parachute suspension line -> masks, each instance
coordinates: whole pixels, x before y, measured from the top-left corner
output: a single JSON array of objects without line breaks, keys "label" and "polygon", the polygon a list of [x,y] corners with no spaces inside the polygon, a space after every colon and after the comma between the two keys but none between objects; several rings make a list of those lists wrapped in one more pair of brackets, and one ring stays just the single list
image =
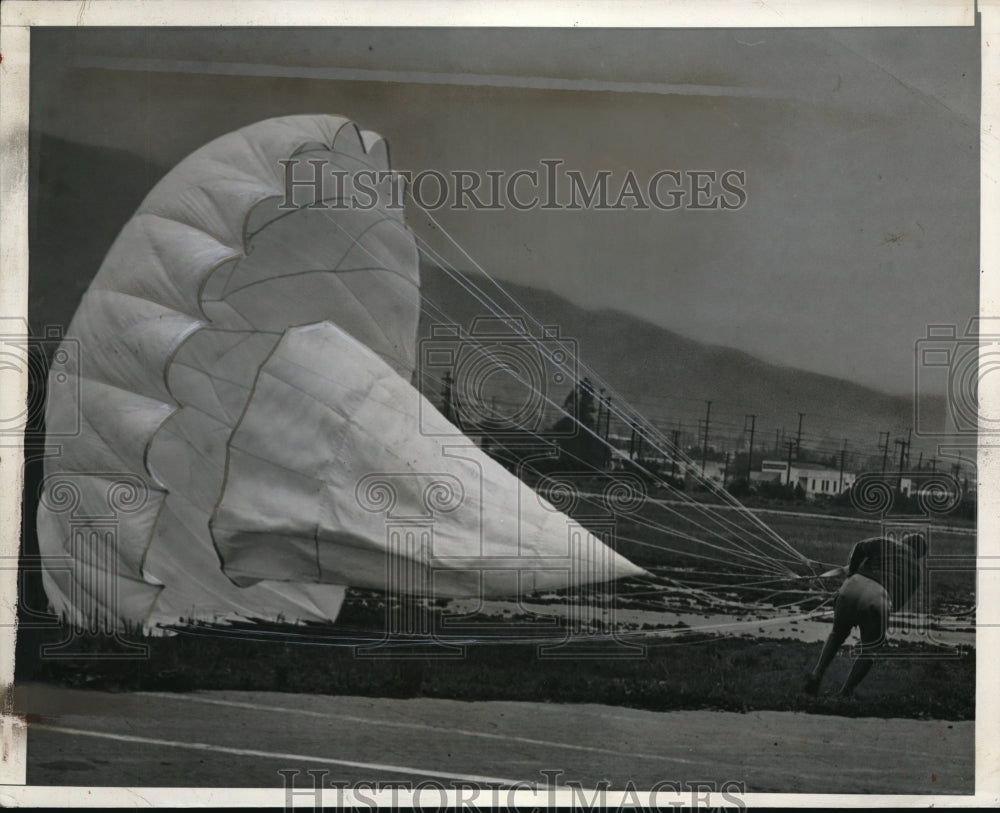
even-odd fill
[{"label": "parachute suspension line", "polygon": [[[421,297],[421,302],[420,309],[422,313],[433,318],[438,318],[444,320],[452,318],[435,304],[425,297]],[[328,213],[324,212],[325,216],[352,241],[353,245],[366,254],[377,264],[381,262],[374,255],[339,223],[331,217]],[[546,401],[567,417],[572,417],[567,410],[549,398],[543,393],[539,392]],[[386,221],[405,229],[405,227],[393,220],[387,218]],[[445,263],[444,258],[430,257],[436,262]],[[541,435],[536,432],[528,432],[538,439],[543,439]],[[424,305],[425,302],[437,312],[431,313]],[[424,242],[414,232],[415,242]],[[443,384],[443,380],[439,378],[432,378],[436,383]],[[530,383],[518,378],[519,382],[531,387]],[[335,273],[339,270],[335,267],[331,270]],[[482,343],[476,342],[476,346],[482,347]],[[430,373],[424,373],[430,378]],[[346,251],[343,256],[346,256]]]},{"label": "parachute suspension line", "polygon": [[[710,544],[700,539],[681,532],[674,528],[657,523],[646,518],[640,519],[632,516],[631,522],[678,537],[708,545]],[[708,534],[717,536],[720,540],[730,542],[731,538],[686,517],[669,505],[665,505],[658,501],[652,500],[652,504],[659,506],[676,515]],[[747,545],[747,549],[744,556],[758,560],[765,563],[775,564],[779,561],[770,556],[759,551],[751,545]],[[768,572],[788,572],[781,568],[774,568]],[[732,551],[728,548],[724,548],[727,554],[732,555]]]},{"label": "parachute suspension line", "polygon": [[[730,578],[725,578],[721,581],[710,580],[706,579],[711,576],[730,577],[731,573],[721,572],[714,572],[706,570],[685,571],[685,581],[691,584],[717,586],[732,586],[733,583]],[[754,587],[762,585],[772,585],[778,583],[789,582],[793,580],[783,576],[778,577],[744,580],[739,583],[739,588]],[[669,572],[678,570],[667,566],[651,566],[646,569],[652,572],[661,570]],[[803,576],[798,579],[802,581],[811,579],[811,576]],[[686,575],[690,573],[698,577],[707,577],[696,579]],[[635,594],[630,592],[630,596]]]},{"label": "parachute suspension line", "polygon": [[[683,584],[669,577],[652,574],[648,577],[636,577],[635,581],[646,583],[653,587],[658,587],[666,592],[686,594],[705,604],[747,612],[756,608],[753,604],[721,598],[698,587],[689,587],[687,583]],[[792,608],[801,608],[805,604],[817,600],[820,596],[807,596],[799,600],[780,605],[762,605],[764,598],[756,599],[755,604],[770,612],[785,610]],[[833,601],[835,594],[830,593],[824,595],[817,605],[805,614],[795,617],[803,620],[817,615],[822,608]],[[782,617],[781,621],[788,621],[793,619]]]},{"label": "parachute suspension line", "polygon": [[[764,555],[745,540],[741,540],[751,550],[747,552],[731,550],[732,540],[724,536],[719,532],[693,521],[690,517],[684,518],[680,512],[664,503],[663,507],[694,525],[707,534],[716,536],[730,543],[730,547],[724,548],[701,539],[685,535],[667,526],[663,526],[658,523],[642,522],[637,523],[663,533],[689,539],[700,545],[719,551],[722,555],[717,559],[707,556],[699,556],[720,564],[731,560],[734,555],[744,561],[744,567],[769,573],[782,573],[785,569],[774,569],[766,564],[776,565],[777,561],[770,557]],[[499,306],[485,294],[462,273],[449,268],[449,264],[421,239],[414,235],[419,242],[424,244],[423,253],[438,264],[464,289],[496,315],[510,318],[508,314],[496,312]],[[347,236],[353,246],[369,256],[378,265],[382,265],[376,256],[353,235],[339,223],[324,212],[328,220]],[[707,518],[723,527],[727,525],[738,534],[744,529],[724,519],[717,513],[710,514],[703,506],[692,501],[690,502]],[[554,402],[544,393],[539,393],[560,412],[571,417],[566,409]],[[609,443],[597,433],[584,425],[579,425],[604,444],[610,447]],[[426,298],[422,298],[422,303],[426,301],[432,308],[446,318],[448,317],[438,306]],[[655,549],[672,550],[662,545],[658,546],[647,543],[641,543]],[[640,464],[641,469],[650,476],[655,478],[655,475]],[[429,315],[427,309],[421,304],[421,310]],[[534,436],[540,438],[539,433],[531,432]],[[751,536],[761,542],[770,542]],[[684,555],[683,551],[671,550],[675,552]],[[521,381],[527,386],[531,386],[529,382]],[[663,585],[661,589],[673,589]],[[779,548],[781,553],[788,552]],[[586,464],[582,459],[577,459]],[[336,272],[336,266],[332,271]],[[344,256],[349,252],[345,251]]]},{"label": "parachute suspension line", "polygon": [[[633,411],[631,417],[622,411],[617,405],[625,402],[621,395],[584,362],[580,361],[580,366],[616,397],[615,406],[611,409],[622,420],[635,423],[641,437],[662,454],[667,454],[660,441],[651,434],[643,434],[642,430],[647,426],[655,432],[655,428],[640,414]],[[526,317],[538,327],[542,327],[527,309],[480,265],[441,225],[424,207],[414,200],[415,205],[422,210],[438,230],[471,262],[484,278],[488,280]],[[705,485],[716,492],[733,507],[746,513],[749,519],[760,527],[762,531],[788,550],[798,562],[808,562],[807,558],[793,548],[772,529],[744,506],[723,488],[717,487],[711,480],[701,477]],[[457,268],[452,267],[449,272],[452,276],[459,275],[500,311],[500,315],[506,315],[498,304]],[[689,464],[694,463],[682,450],[674,448],[664,437],[662,443],[670,446],[674,455],[678,454]],[[538,347],[544,352],[546,348]]]},{"label": "parachute suspension line", "polygon": [[[706,478],[699,478],[734,508],[743,513],[782,549],[791,554],[798,563],[808,563],[808,559],[790,545],[773,530],[726,491]],[[537,326],[543,327],[503,286],[488,274],[482,267],[441,225],[428,211],[410,196],[411,201],[426,215],[431,222],[475,267],[480,274],[488,280],[528,319]],[[505,312],[501,306],[458,269],[439,261],[445,271],[496,315],[510,319],[511,315]],[[650,434],[646,433],[639,435],[661,454],[667,454],[661,443]],[[616,394],[615,390],[594,371],[581,361],[580,366],[607,389]],[[624,401],[619,394],[611,411],[621,419],[629,423],[629,416],[617,406]],[[649,426],[648,421],[638,413],[633,413],[632,422]],[[693,462],[680,449],[674,449],[673,453],[678,454],[689,463]],[[537,349],[544,353],[552,353],[540,342]],[[672,446],[665,438],[661,442]],[[646,472],[656,479],[656,475]],[[551,342],[558,343],[556,338]],[[559,363],[550,358],[553,363]]]},{"label": "parachute suspension line", "polygon": [[698,542],[707,547],[719,550],[730,559],[737,557],[751,563],[763,572],[772,573],[788,573],[785,568],[777,567],[773,559],[751,549],[744,551],[734,551],[730,548],[721,546],[666,528],[662,528],[655,524],[632,516],[629,520],[637,525],[664,532],[673,536]]},{"label": "parachute suspension line", "polygon": [[[725,548],[688,535],[686,536],[669,526],[658,523],[644,522],[642,524],[656,531],[670,535],[681,536],[699,544],[705,545],[720,551],[728,557],[733,557],[734,551],[730,548]],[[372,259],[374,263],[378,264],[379,260],[353,235],[345,229],[341,224],[331,217],[328,213],[324,212],[324,214],[339,230],[345,234],[352,243],[352,247],[356,247],[362,252],[366,254]],[[725,536],[721,533],[696,522],[689,517],[685,519],[682,514],[674,508],[666,505],[662,506],[669,511],[684,519],[707,534],[717,536],[720,540],[732,542],[730,537]],[[718,523],[723,524],[720,516],[708,512],[697,503],[693,503],[705,517]],[[435,304],[429,300],[422,299],[422,302],[426,301],[428,305],[436,311],[438,318],[449,319],[448,315]],[[538,393],[543,395],[558,411],[567,416],[572,417],[568,411],[563,407],[549,398],[543,393]],[[448,264],[442,257],[432,256],[430,258],[444,267]],[[606,441],[587,427],[583,427],[589,431],[602,442],[610,446]],[[576,455],[569,454],[576,460],[585,465],[590,465],[584,460]],[[767,561],[769,558],[755,551],[757,557],[762,561]],[[421,311],[430,316],[436,316],[431,313],[421,304]],[[530,432],[537,439],[543,440],[542,436],[536,432]],[[737,526],[733,526],[730,530],[740,531],[741,529]],[[337,268],[336,265],[332,270],[336,272]],[[523,384],[530,385],[522,380]],[[721,558],[717,561],[726,561]],[[349,252],[345,251],[343,257]],[[437,383],[443,383],[439,379]],[[746,554],[741,558],[747,558]],[[767,572],[778,572],[780,571],[769,571]],[[596,467],[591,466],[596,471]],[[458,284],[462,284],[460,280]]]},{"label": "parachute suspension line", "polygon": [[[751,533],[749,537],[773,548],[786,556],[790,556],[789,560],[797,564],[808,563],[809,560],[793,548],[751,512],[723,489],[719,490],[709,479],[703,481],[719,493],[724,494],[727,502],[742,514],[752,519],[754,523],[770,535],[773,539],[766,539]],[[490,308],[491,312],[500,317],[510,319],[511,315],[504,313],[501,309],[498,313],[499,305],[474,284],[468,277],[452,267],[441,257],[428,246],[424,251],[427,255],[446,271],[456,282],[486,307]],[[710,514],[701,504],[694,501],[664,482],[640,463],[637,467],[652,478],[676,493],[692,506],[723,527],[728,525],[729,529],[739,534],[747,534],[747,529],[728,521],[717,512]],[[587,426],[580,424],[582,428],[604,445],[613,448],[610,443]],[[650,445],[665,454],[667,453],[651,441]],[[432,216],[431,219],[439,230],[444,231]],[[547,348],[539,346],[539,350],[546,352]],[[451,236],[447,235],[452,242],[458,245]],[[418,237],[418,242],[425,243],[422,239]],[[538,393],[544,397],[546,397],[544,393]],[[618,412],[619,417],[624,413]],[[553,363],[558,364],[553,358]],[[595,372],[593,377],[597,377]],[[551,399],[546,399],[551,403]],[[616,411],[612,407],[612,412]]]},{"label": "parachute suspension line", "polygon": [[[731,521],[720,512],[710,511],[708,507],[691,499],[668,483],[661,482],[667,489],[682,498],[682,503],[694,509],[705,519],[714,523],[735,536],[737,540],[759,555],[761,559],[778,562],[773,556],[763,553],[752,545],[749,540],[754,540],[774,548],[780,554],[786,556],[790,552],[788,548],[776,545],[771,541],[752,534],[744,536],[748,530]],[[654,501],[662,508],[707,533],[725,541],[732,542],[732,537],[724,535],[722,531],[715,530],[699,523],[662,501]],[[615,449],[610,443],[589,427],[581,424],[581,428],[609,449]],[[564,415],[569,417],[573,417],[565,408],[553,401],[543,392],[535,390],[544,399]],[[676,535],[676,531],[668,526],[646,522],[648,527],[661,532]],[[597,472],[601,471],[597,467],[576,455],[566,452],[568,456]],[[640,464],[636,464],[637,468],[654,479],[658,479],[655,474]],[[539,433],[529,430],[525,432],[540,440],[545,440]],[[800,563],[799,554],[793,550],[796,558],[784,559],[796,564]],[[520,382],[530,387],[530,383],[515,375]],[[429,256],[440,265],[442,261],[439,257]],[[794,574],[791,570],[779,569],[772,572],[786,572]],[[732,556],[732,548],[720,549]],[[690,539],[707,544],[690,536]],[[439,314],[443,312],[435,306]],[[478,348],[484,347],[477,343]],[[455,280],[461,285],[461,280]]]},{"label": "parachute suspension line", "polygon": [[[692,524],[709,535],[713,535],[730,543],[729,547],[724,549],[717,546],[713,546],[724,552],[731,558],[733,554],[732,545],[732,538],[697,522],[669,505],[658,501],[654,501],[667,511]],[[740,527],[723,519],[720,514],[710,513],[699,503],[687,502],[686,504],[696,507],[703,516],[724,527],[728,525],[728,530],[735,531],[737,536],[744,530]],[[663,524],[637,521],[646,526],[663,533],[674,535],[682,535],[673,528]],[[753,551],[761,561],[767,561],[778,562],[773,556],[763,554],[755,547],[748,544],[749,550]],[[800,563],[798,559],[785,559],[788,550],[778,549],[781,558],[794,564]],[[784,572],[795,576],[795,572],[784,568],[769,569],[769,572]],[[570,453],[570,456],[587,466],[597,469],[586,461]],[[703,540],[690,537],[686,537],[702,544],[711,545]]]},{"label": "parachute suspension line", "polygon": [[[725,554],[731,554],[727,556],[714,556],[706,554],[699,554],[668,546],[660,542],[654,543],[641,540],[618,533],[615,538],[637,545],[657,550],[680,554],[684,557],[702,559],[717,564],[732,564],[732,552],[690,536],[675,534],[683,539],[692,541],[709,548],[721,550]],[[784,572],[758,566],[754,567],[743,565],[746,569],[755,571],[763,575],[773,575],[782,580],[788,580]],[[648,566],[647,570],[663,569],[678,570],[683,568],[664,566]]]},{"label": "parachute suspension line", "polygon": [[[773,559],[758,552],[751,554],[735,551],[731,548],[713,544],[702,538],[686,534],[668,525],[634,519],[632,521],[650,528],[658,532],[683,539],[720,551],[722,555],[717,557],[698,554],[668,547],[662,544],[654,544],[616,534],[616,538],[639,545],[663,551],[668,551],[717,563],[730,562],[735,555],[754,564],[745,566],[767,573],[786,573],[785,569],[765,566],[773,563]],[[707,534],[716,536],[727,542],[729,538],[719,532],[693,521],[688,516],[686,520]],[[450,317],[436,305],[428,301],[429,308],[422,308],[425,314],[446,319]],[[569,457],[598,471],[594,466],[578,456],[567,452]],[[665,510],[684,518],[680,512],[670,506],[664,505]],[[538,432],[529,431],[531,435],[538,439],[544,439]],[[433,378],[436,383],[443,384],[441,378]],[[587,502],[587,495],[582,495]]]}]

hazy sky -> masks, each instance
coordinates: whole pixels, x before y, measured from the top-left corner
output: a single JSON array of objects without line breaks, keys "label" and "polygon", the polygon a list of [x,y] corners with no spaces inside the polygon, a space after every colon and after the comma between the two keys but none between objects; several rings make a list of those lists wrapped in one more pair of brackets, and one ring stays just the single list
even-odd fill
[{"label": "hazy sky", "polygon": [[[914,343],[930,324],[965,323],[978,307],[978,154],[979,40],[975,29],[822,29],[730,31],[444,30],[34,30],[33,35],[33,125],[40,131],[87,143],[118,147],[169,166],[211,138],[264,117],[307,112],[341,113],[387,137],[396,169],[477,172],[540,169],[541,159],[559,159],[588,178],[601,169],[610,171],[613,190],[631,169],[643,182],[659,170],[745,171],[746,204],[737,211],[435,211],[442,225],[484,269],[498,278],[547,287],[584,306],[622,309],[699,340],[733,346],[772,361],[847,378],[894,393],[911,391]],[[441,246],[440,236],[419,219],[410,220],[419,235]]]}]

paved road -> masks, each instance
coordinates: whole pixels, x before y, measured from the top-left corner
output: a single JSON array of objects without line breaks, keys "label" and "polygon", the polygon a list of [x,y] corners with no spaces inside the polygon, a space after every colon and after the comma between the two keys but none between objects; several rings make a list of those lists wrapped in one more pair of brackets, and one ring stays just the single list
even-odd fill
[{"label": "paved road", "polygon": [[111,786],[282,787],[281,769],[328,770],[327,781],[421,781],[544,782],[541,770],[561,771],[559,782],[576,781],[589,789],[606,777],[612,788],[651,787],[660,781],[744,781],[749,792],[867,793],[972,793],[974,770],[973,722],[859,719],[780,712],[652,712],[603,706],[298,695],[260,692],[112,693],[58,689],[37,685],[25,689],[31,722],[28,737],[28,784]]}]

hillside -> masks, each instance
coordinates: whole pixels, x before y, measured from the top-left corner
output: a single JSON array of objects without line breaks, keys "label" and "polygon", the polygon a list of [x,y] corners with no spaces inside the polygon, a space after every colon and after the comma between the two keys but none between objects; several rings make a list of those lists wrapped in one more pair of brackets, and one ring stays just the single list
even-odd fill
[{"label": "hillside", "polygon": [[79,301],[118,233],[152,187],[168,171],[126,151],[92,147],[42,135],[31,155],[32,192],[30,199],[30,252],[29,321],[37,333],[46,325],[68,325]]},{"label": "hillside", "polygon": [[[543,325],[558,325],[562,336],[576,340],[580,358],[640,413],[666,427],[680,424],[694,436],[707,399],[712,400],[712,429],[737,437],[747,414],[757,414],[758,443],[775,442],[775,431],[784,428],[789,438],[795,433],[799,413],[805,413],[803,441],[825,440],[835,446],[848,437],[852,449],[877,446],[879,432],[890,431],[895,439],[912,424],[912,398],[889,395],[836,378],[766,363],[736,349],[705,344],[620,312],[584,310],[551,291],[505,283],[505,287]],[[127,152],[82,145],[41,135],[32,156],[32,177],[37,179],[32,197],[29,319],[36,331],[49,324],[67,325],[83,293],[123,224],[166,169]],[[422,270],[424,296],[465,328],[486,310],[438,268],[426,264]],[[425,314],[419,335],[429,337],[430,322]],[[569,389],[554,387],[552,394],[561,399]],[[922,442],[914,438],[913,461]],[[933,404],[943,416],[943,398]]]},{"label": "hillside", "polygon": [[[799,412],[804,413],[803,446],[823,438],[836,446],[848,437],[852,449],[878,446],[878,432],[893,431],[893,438],[906,431],[914,417],[911,397],[886,394],[826,375],[770,364],[734,348],[704,344],[616,310],[586,310],[551,292],[503,282],[505,290],[542,325],[559,327],[560,335],[576,342],[581,361],[643,415],[666,428],[680,423],[692,435],[706,412],[705,400],[712,400],[712,426],[735,437],[742,430],[745,414],[757,414],[757,443],[774,442],[775,428],[784,427],[789,438],[796,433]],[[468,328],[476,317],[489,312],[443,270],[429,265],[422,269],[423,295],[461,326]],[[425,315],[421,327],[421,337],[430,337],[431,320]],[[481,277],[473,276],[480,286],[496,295],[496,289]],[[932,401],[939,415],[945,413],[942,397]],[[554,395],[563,397],[569,388],[553,388]],[[914,438],[914,451],[921,447],[920,439]]]}]

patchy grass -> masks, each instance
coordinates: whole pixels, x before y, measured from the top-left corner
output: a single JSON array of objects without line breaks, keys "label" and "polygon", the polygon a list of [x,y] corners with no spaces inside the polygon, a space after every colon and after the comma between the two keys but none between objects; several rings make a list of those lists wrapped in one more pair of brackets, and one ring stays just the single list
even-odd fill
[{"label": "patchy grass", "polygon": [[[830,669],[821,696],[814,699],[801,693],[802,679],[818,657],[821,645],[790,641],[694,637],[682,642],[659,643],[631,656],[617,649],[592,650],[589,657],[564,657],[542,654],[537,644],[479,644],[458,653],[417,648],[365,654],[333,637],[338,628],[314,629],[270,625],[225,628],[196,627],[172,637],[148,639],[149,658],[141,660],[90,659],[43,662],[33,679],[65,685],[126,691],[216,689],[255,690],[409,698],[430,697],[466,700],[518,700],[559,703],[599,703],[655,710],[700,709],[743,711],[754,709],[790,710],[851,716],[901,717],[958,720],[975,718],[975,652],[967,651],[942,657],[940,651],[924,647],[894,648],[890,656],[878,662],[853,701],[835,696],[851,665],[846,648]],[[78,646],[81,656],[115,652],[119,647],[107,639],[80,639]]]},{"label": "patchy grass", "polygon": [[[948,654],[929,647],[898,646],[874,668],[853,700],[841,700],[836,694],[851,665],[846,649],[831,667],[820,698],[807,697],[801,690],[804,676],[818,657],[821,643],[696,635],[649,644],[639,655],[603,644],[583,656],[561,657],[541,650],[538,635],[558,636],[561,629],[531,630],[526,617],[490,618],[480,641],[454,653],[417,646],[384,648],[366,653],[357,647],[383,638],[385,607],[354,592],[335,625],[250,624],[227,627],[198,626],[181,629],[175,636],[147,639],[149,657],[133,661],[93,657],[122,649],[109,639],[81,638],[73,644],[81,658],[59,660],[18,657],[19,678],[115,690],[192,690],[225,689],[399,697],[430,697],[466,700],[518,700],[559,703],[601,703],[661,711],[679,709],[788,710],[839,715],[963,720],[975,718],[975,650]],[[820,561],[845,562],[854,541],[872,534],[871,526],[822,518],[775,516],[768,523],[804,555]],[[943,572],[930,579],[932,611],[974,611],[974,572]],[[619,539],[618,549],[641,565],[677,565],[682,556]],[[957,556],[974,553],[975,537],[943,534],[932,540],[932,554]],[[38,652],[38,645],[65,640],[65,629],[21,629],[18,652]],[[647,504],[642,517],[658,522],[683,523],[677,515]],[[634,522],[629,532],[652,544],[657,537],[649,528]]]}]

